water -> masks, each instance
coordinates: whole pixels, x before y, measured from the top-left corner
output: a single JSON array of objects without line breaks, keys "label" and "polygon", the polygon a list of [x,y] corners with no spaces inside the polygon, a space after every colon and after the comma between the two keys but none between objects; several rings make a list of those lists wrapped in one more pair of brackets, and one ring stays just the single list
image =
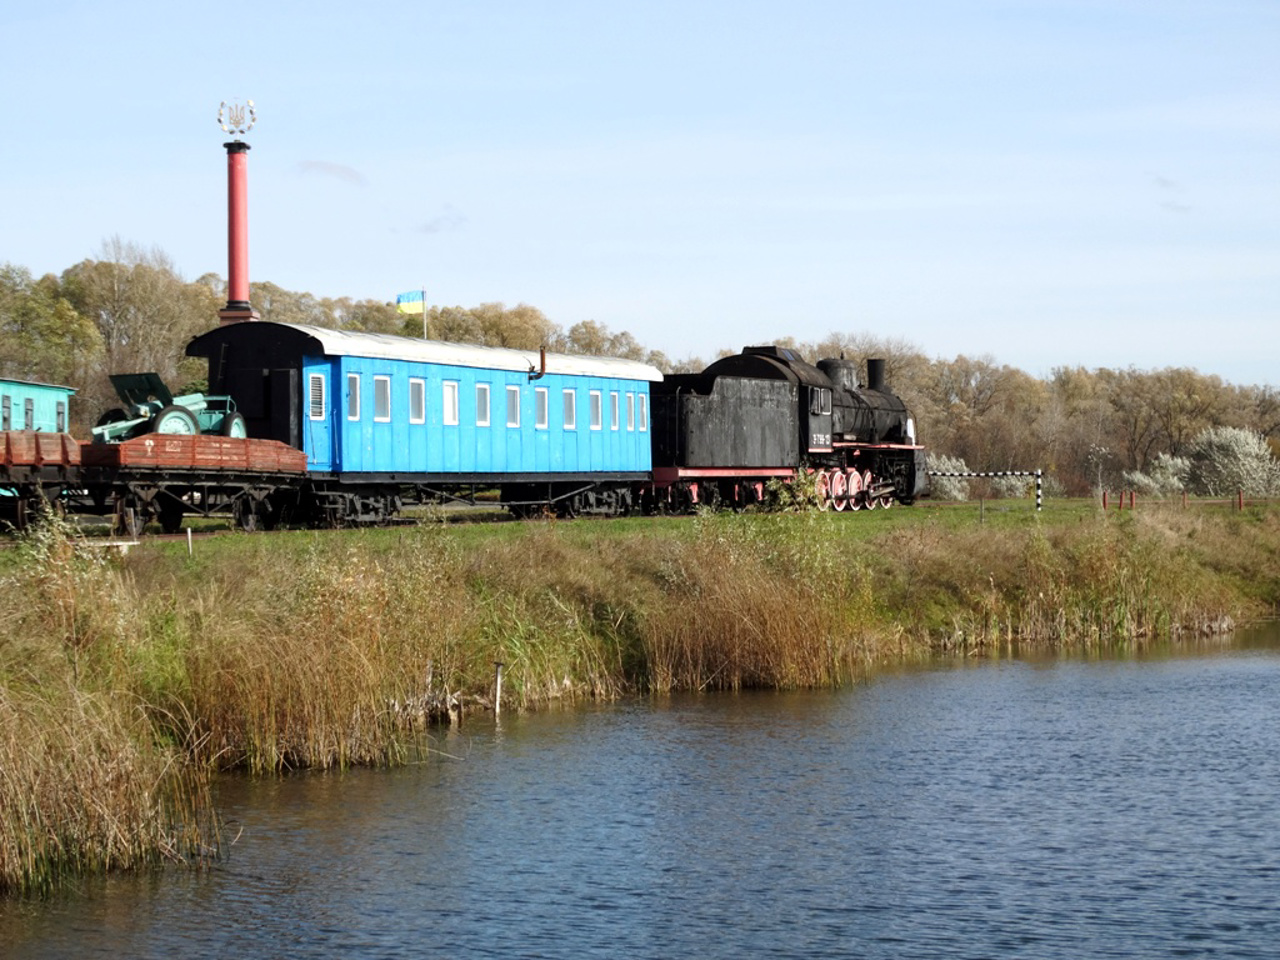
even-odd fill
[{"label": "water", "polygon": [[1273,957],[1280,946],[1280,628],[1225,649],[1138,659],[1013,660],[897,672],[840,693],[687,697],[477,723],[436,743],[444,755],[408,769],[222,782],[221,807],[240,836],[229,860],[206,873],[110,878],[45,904],[0,904],[0,957],[171,957],[615,957]]}]

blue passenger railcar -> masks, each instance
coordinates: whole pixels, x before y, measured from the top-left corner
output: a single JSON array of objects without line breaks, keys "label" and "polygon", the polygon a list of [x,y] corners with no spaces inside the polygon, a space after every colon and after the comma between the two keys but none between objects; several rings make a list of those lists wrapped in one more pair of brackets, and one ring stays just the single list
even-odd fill
[{"label": "blue passenger railcar", "polygon": [[65,386],[5,379],[0,379],[0,431],[30,431],[63,433],[68,431],[68,413],[69,401],[75,390]]},{"label": "blue passenger railcar", "polygon": [[230,394],[248,423],[249,435],[282,440],[306,452],[314,480],[334,483],[432,486],[483,484],[501,486],[507,501],[553,501],[607,480],[615,484],[647,480],[652,466],[649,433],[650,383],[663,377],[655,367],[632,361],[538,353],[288,324],[253,321],[226,325],[192,340],[187,354],[209,358],[211,392]]}]

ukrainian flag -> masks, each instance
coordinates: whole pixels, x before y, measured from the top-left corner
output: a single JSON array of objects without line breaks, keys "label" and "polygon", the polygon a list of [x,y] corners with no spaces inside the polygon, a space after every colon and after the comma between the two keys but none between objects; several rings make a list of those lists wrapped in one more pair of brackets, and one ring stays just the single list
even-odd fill
[{"label": "ukrainian flag", "polygon": [[424,291],[418,290],[397,295],[396,301],[397,312],[408,314],[423,314],[425,309],[425,302]]}]

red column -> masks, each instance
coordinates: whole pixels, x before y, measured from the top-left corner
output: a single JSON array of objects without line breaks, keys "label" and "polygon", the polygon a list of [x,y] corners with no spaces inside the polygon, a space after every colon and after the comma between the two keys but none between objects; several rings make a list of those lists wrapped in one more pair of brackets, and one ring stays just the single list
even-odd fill
[{"label": "red column", "polygon": [[223,144],[227,151],[228,171],[228,302],[219,314],[223,324],[259,318],[251,306],[249,288],[248,223],[247,156],[250,146],[241,140]]}]

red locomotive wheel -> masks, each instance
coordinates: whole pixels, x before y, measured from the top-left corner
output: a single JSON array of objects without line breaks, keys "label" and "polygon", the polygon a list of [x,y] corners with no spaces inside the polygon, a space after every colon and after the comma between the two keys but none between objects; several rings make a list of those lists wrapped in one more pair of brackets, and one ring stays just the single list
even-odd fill
[{"label": "red locomotive wheel", "polygon": [[815,477],[815,495],[819,509],[825,511],[831,507],[831,486],[829,474],[824,470],[819,470]]},{"label": "red locomotive wheel", "polygon": [[874,481],[870,470],[866,470],[863,475],[863,489],[867,492],[866,499],[866,508],[869,510],[874,509],[878,504],[878,499],[871,495],[871,491]]},{"label": "red locomotive wheel", "polygon": [[838,512],[844,511],[849,503],[847,496],[847,481],[845,473],[837,469],[830,474],[830,496],[833,509]]},{"label": "red locomotive wheel", "polygon": [[850,469],[846,475],[846,485],[849,505],[851,510],[857,511],[863,508],[862,496],[863,486],[862,476],[856,469]]}]

